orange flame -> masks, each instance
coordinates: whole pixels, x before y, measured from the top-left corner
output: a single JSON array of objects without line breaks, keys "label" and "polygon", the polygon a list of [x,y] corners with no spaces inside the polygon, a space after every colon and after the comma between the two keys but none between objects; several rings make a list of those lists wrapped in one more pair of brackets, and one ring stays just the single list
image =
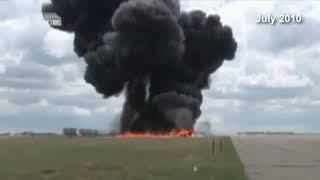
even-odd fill
[{"label": "orange flame", "polygon": [[123,133],[118,137],[126,137],[130,138],[143,137],[141,138],[147,137],[145,138],[152,137],[150,138],[155,137],[191,137],[193,134],[193,130],[186,129],[182,129],[180,130],[174,130],[166,132],[151,132],[153,131],[137,132],[130,131],[128,132]]}]

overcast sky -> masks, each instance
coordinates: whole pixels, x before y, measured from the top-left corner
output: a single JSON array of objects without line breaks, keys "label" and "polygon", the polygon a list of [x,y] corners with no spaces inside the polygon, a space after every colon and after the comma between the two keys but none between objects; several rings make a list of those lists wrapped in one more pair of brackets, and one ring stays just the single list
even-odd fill
[{"label": "overcast sky", "polygon": [[[218,1],[210,0],[184,0],[181,7],[187,11],[195,9],[200,9],[212,14],[219,14],[223,23],[231,26],[239,44],[239,48],[235,60],[226,63],[216,74],[212,75],[212,84],[210,90],[206,90],[202,107],[203,114],[199,121],[211,121],[213,132],[222,132],[227,133],[248,130],[275,131],[320,132],[320,19],[318,18],[320,10],[320,1],[286,1],[222,0]],[[77,58],[73,52],[73,35],[51,29],[43,19],[40,12],[41,0],[0,0],[0,132],[28,130],[43,131],[55,131],[60,132],[63,127],[74,127],[97,128],[103,130],[108,130],[116,117],[121,111],[123,100],[121,96],[105,100],[89,85],[84,82],[83,78],[85,66],[82,60]],[[304,18],[304,23],[296,25],[294,24],[280,25],[255,24],[255,19],[261,14],[279,15],[284,14],[301,14]]]}]

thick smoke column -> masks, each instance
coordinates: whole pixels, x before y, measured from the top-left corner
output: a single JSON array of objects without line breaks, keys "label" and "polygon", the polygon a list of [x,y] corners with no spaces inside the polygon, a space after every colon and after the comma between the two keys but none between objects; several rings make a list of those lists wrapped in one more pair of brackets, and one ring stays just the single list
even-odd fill
[{"label": "thick smoke column", "polygon": [[105,98],[118,94],[125,90],[126,98],[121,119],[121,131],[169,131],[175,129],[193,129],[196,120],[201,114],[200,107],[202,103],[202,89],[209,88],[210,74],[214,73],[222,64],[224,60],[230,60],[234,58],[237,46],[230,27],[221,25],[220,16],[214,15],[207,16],[203,11],[195,11],[188,13],[180,12],[179,0],[51,0],[51,3],[43,6],[43,13],[52,12],[56,13],[62,18],[62,26],[53,28],[75,33],[74,49],[79,57],[84,57],[87,64],[87,69],[85,75],[86,82],[92,84],[99,93],[103,94]]}]

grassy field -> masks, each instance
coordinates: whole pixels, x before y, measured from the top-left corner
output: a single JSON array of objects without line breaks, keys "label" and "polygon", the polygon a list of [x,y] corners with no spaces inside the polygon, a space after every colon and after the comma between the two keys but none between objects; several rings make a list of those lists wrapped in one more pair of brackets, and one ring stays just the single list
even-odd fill
[{"label": "grassy field", "polygon": [[[212,154],[212,139],[208,138],[189,138],[137,139],[109,138],[75,138],[57,137],[45,138],[16,138],[0,139],[0,180],[38,180],[42,179],[51,180],[140,180],[144,179],[149,180],[245,180],[242,166],[231,142],[230,138],[220,138],[221,143],[215,143],[216,154]],[[197,171],[193,171],[196,165]]]}]

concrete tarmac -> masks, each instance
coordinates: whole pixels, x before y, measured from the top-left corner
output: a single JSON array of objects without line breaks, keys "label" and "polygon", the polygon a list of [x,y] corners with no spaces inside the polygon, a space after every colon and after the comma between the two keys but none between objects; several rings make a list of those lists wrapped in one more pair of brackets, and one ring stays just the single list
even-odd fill
[{"label": "concrete tarmac", "polygon": [[244,167],[249,180],[320,180],[320,135],[241,135],[232,137],[233,142]]}]

